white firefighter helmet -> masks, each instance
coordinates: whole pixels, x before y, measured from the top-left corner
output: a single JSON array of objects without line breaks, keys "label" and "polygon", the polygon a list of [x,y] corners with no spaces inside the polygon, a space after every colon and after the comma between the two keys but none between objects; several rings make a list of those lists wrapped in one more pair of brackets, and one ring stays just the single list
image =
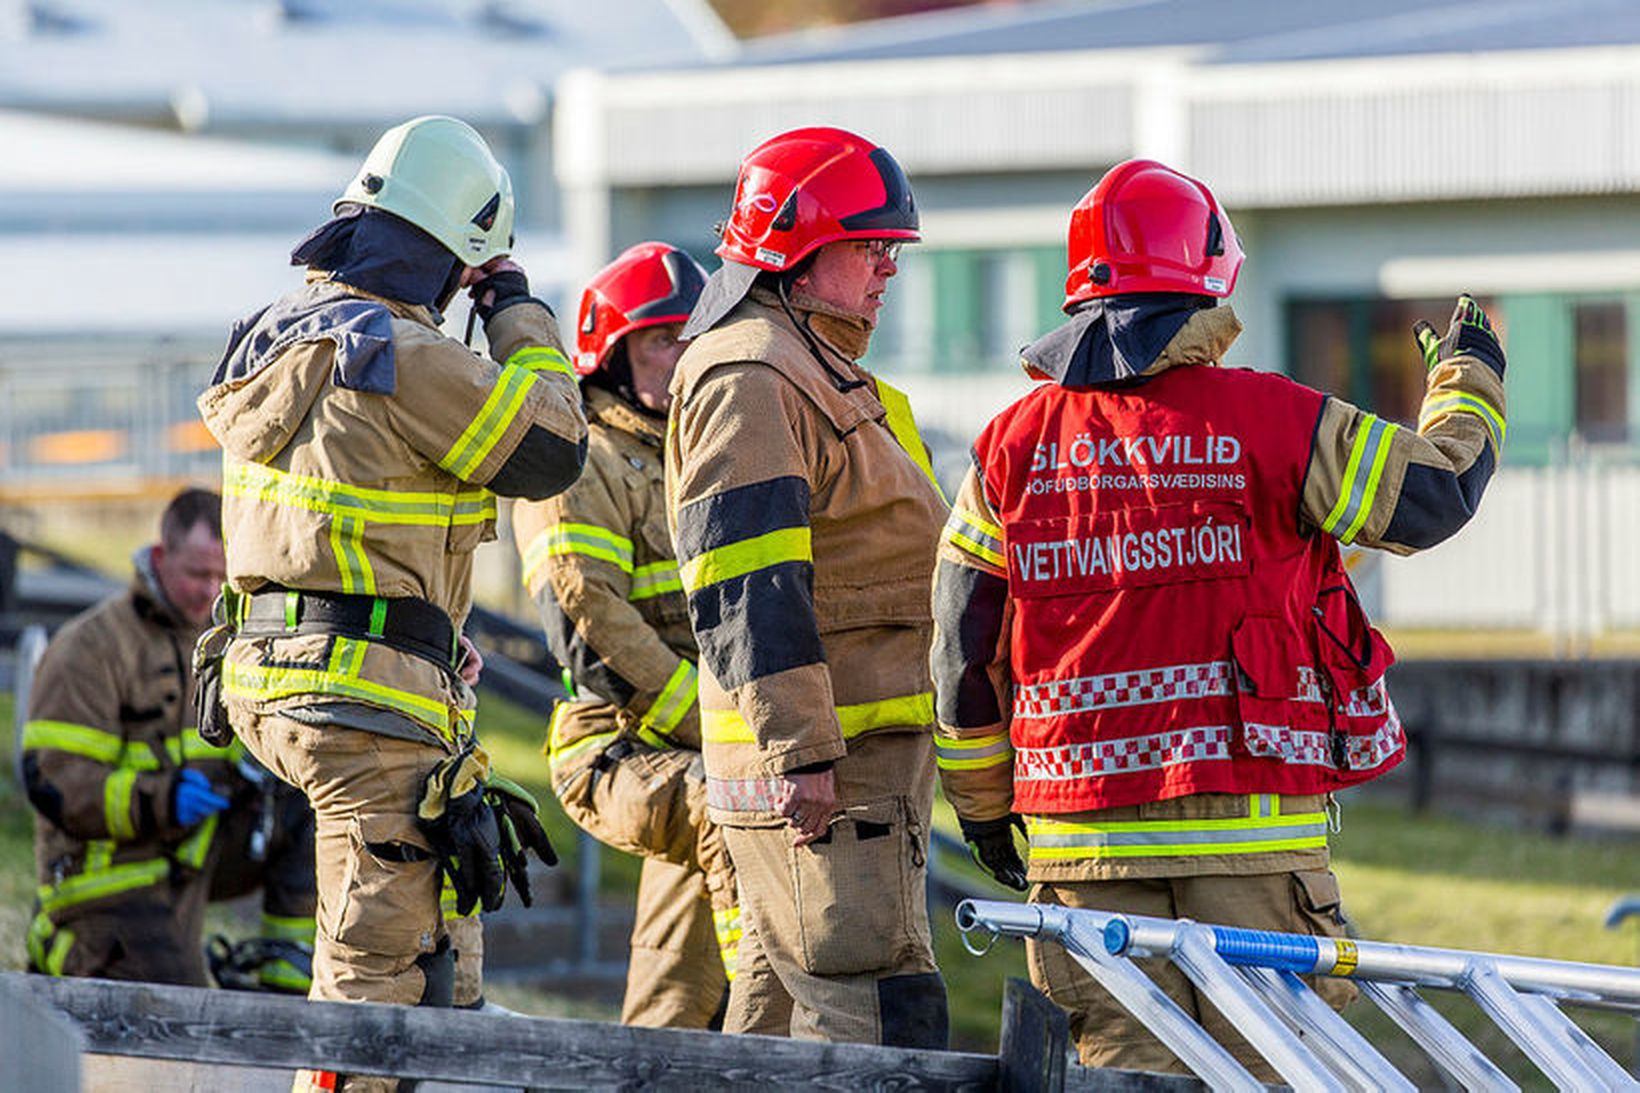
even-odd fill
[{"label": "white firefighter helmet", "polygon": [[451,117],[431,115],[415,118],[386,131],[371,150],[359,171],[335,205],[355,203],[393,213],[429,233],[468,266],[478,266],[511,250],[513,240],[514,202],[510,178],[478,132],[464,122]]}]

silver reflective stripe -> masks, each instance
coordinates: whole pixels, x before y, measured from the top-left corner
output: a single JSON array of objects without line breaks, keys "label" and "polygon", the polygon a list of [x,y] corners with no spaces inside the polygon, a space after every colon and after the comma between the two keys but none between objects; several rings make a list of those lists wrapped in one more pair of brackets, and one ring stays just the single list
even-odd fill
[{"label": "silver reflective stripe", "polygon": [[[1334,767],[1329,736],[1326,732],[1293,729],[1286,725],[1249,723],[1244,726],[1244,736],[1249,753],[1259,757],[1274,757],[1290,764]],[[1348,736],[1345,743],[1348,769],[1353,771],[1370,770],[1381,765],[1400,750],[1404,743],[1404,734],[1397,714],[1392,705],[1386,711],[1385,720],[1371,736]]]},{"label": "silver reflective stripe", "polygon": [[785,779],[779,778],[727,779],[707,777],[707,794],[709,806],[725,811],[748,812],[779,812],[781,799],[785,796]]},{"label": "silver reflective stripe", "polygon": [[1326,822],[1323,814],[1313,822],[1290,825],[1229,829],[1116,831],[1068,833],[1031,833],[1030,842],[1032,847],[1077,847],[1156,846],[1241,844],[1325,837]]}]

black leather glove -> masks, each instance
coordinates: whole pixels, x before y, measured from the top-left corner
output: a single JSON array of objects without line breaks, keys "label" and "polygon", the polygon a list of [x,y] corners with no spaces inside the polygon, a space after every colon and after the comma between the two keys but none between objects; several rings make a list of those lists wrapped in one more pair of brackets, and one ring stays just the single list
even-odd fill
[{"label": "black leather glove", "polygon": [[[531,296],[526,274],[519,270],[504,270],[490,275],[475,283],[470,291],[474,302],[474,309],[487,325],[493,316],[508,307],[525,302],[540,302]],[[483,301],[493,292],[493,296],[487,304]]]},{"label": "black leather glove", "polygon": [[507,873],[501,854],[502,839],[496,816],[485,794],[483,782],[488,766],[487,756],[470,741],[463,750],[439,763],[426,778],[418,811],[418,825],[427,838],[456,894],[458,912],[465,917],[479,903],[486,912],[498,909],[504,900]]},{"label": "black leather glove", "polygon": [[487,778],[486,797],[494,814],[500,833],[500,852],[506,873],[526,908],[532,905],[526,850],[533,850],[541,861],[549,867],[557,865],[558,857],[539,819],[537,802],[529,792],[511,780],[492,772]]},{"label": "black leather glove", "polygon": [[976,862],[999,883],[1014,890],[1025,891],[1028,887],[1026,868],[1016,848],[1012,832],[1017,828],[1023,834],[1026,828],[1019,814],[1012,814],[991,820],[975,821],[958,818],[964,839],[969,843]]},{"label": "black leather glove", "polygon": [[1505,372],[1506,363],[1504,353],[1485,312],[1471,296],[1466,293],[1459,296],[1445,336],[1439,338],[1432,324],[1422,320],[1414,324],[1413,333],[1428,368],[1432,369],[1441,362],[1459,355],[1471,356],[1485,364],[1501,378]]}]

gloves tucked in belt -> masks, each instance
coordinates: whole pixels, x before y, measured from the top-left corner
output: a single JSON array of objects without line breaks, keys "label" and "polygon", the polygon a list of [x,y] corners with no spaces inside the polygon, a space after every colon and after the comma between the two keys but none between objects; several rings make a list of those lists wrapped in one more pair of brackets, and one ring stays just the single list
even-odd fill
[{"label": "gloves tucked in belt", "polygon": [[506,872],[524,905],[532,906],[532,897],[528,877],[528,863],[525,851],[531,849],[546,866],[556,866],[558,857],[539,819],[537,801],[528,791],[509,779],[491,771],[487,780],[486,796],[500,830],[500,851]]},{"label": "gloves tucked in belt", "polygon": [[1026,869],[1016,848],[1013,836],[1014,828],[1024,833],[1024,824],[1019,814],[1012,814],[991,820],[976,821],[959,818],[962,834],[971,847],[976,862],[999,883],[1019,891],[1027,890]]},{"label": "gloves tucked in belt", "polygon": [[500,852],[501,837],[495,815],[484,793],[483,781],[488,771],[488,756],[471,741],[458,753],[440,762],[425,778],[417,819],[455,892],[458,912],[465,917],[480,902],[485,912],[499,908],[505,895],[506,875]]},{"label": "gloves tucked in belt", "polygon": [[426,779],[418,812],[419,822],[456,893],[458,914],[468,915],[477,904],[485,911],[497,910],[503,902],[509,876],[526,907],[531,904],[525,850],[534,850],[546,865],[556,865],[557,855],[539,821],[535,799],[519,785],[489,771],[488,756],[471,740],[461,751],[438,764]]}]

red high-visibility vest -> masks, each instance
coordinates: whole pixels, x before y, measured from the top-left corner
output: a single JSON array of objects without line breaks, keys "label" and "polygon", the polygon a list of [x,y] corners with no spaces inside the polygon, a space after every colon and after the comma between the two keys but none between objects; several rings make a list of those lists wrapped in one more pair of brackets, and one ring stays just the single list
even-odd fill
[{"label": "red high-visibility vest", "polygon": [[1016,811],[1040,814],[1129,805],[1203,792],[1312,794],[1359,783],[1388,771],[1404,756],[1404,735],[1382,680],[1394,655],[1360,608],[1334,539],[1300,523],[1300,496],[1324,395],[1275,374],[1184,365],[1133,387],[1068,389],[1047,383],[994,418],[975,444],[987,498],[1001,523],[1014,611],[1010,636]]}]

